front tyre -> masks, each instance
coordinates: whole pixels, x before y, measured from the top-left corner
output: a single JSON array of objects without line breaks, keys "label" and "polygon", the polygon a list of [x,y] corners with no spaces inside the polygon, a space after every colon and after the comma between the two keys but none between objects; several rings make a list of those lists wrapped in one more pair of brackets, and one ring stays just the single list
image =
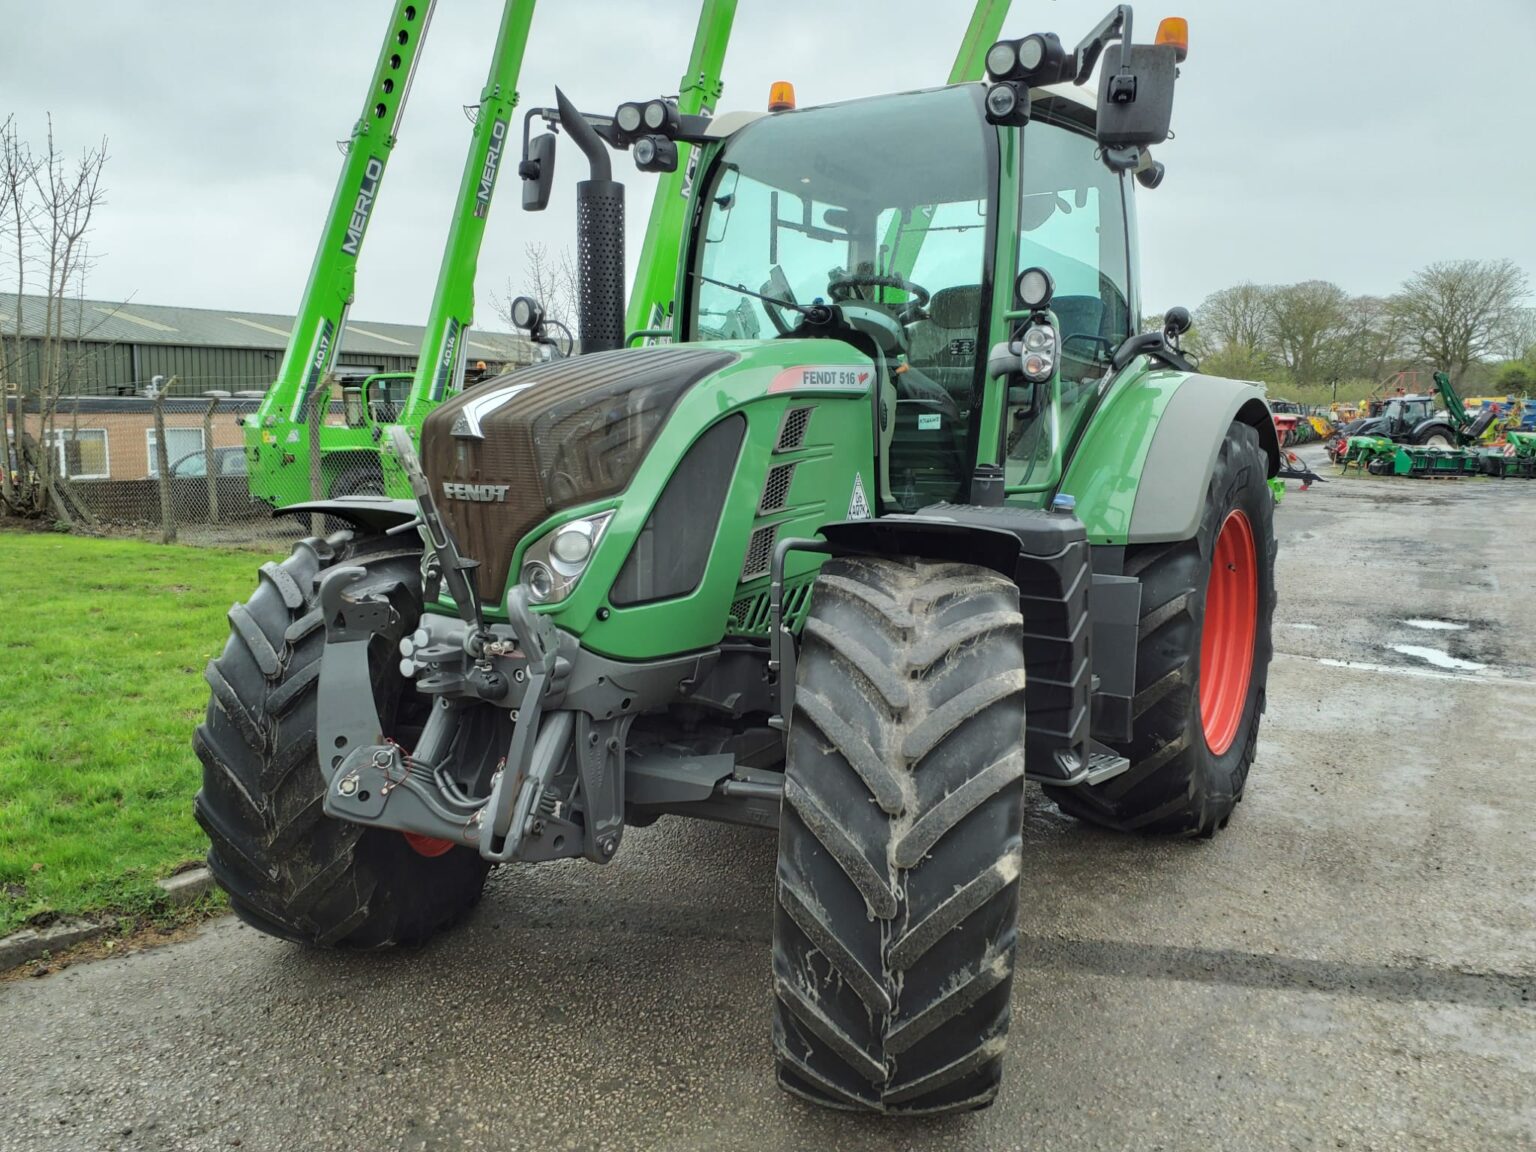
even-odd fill
[{"label": "front tyre", "polygon": [[397,637],[420,615],[420,551],[383,537],[354,538],[344,530],[326,539],[303,539],[282,564],[263,564],[259,584],[247,603],[230,609],[231,635],[222,654],[211,662],[205,674],[212,691],[205,721],[195,730],[194,747],[203,765],[203,783],[194,814],[210,838],[209,867],[239,917],[265,933],[308,945],[365,948],[420,943],[455,920],[478,900],[489,865],[466,847],[442,850],[442,843],[332,819],[321,810],[326,786],[315,746],[317,676],[325,635],[315,592],[319,575],[336,564],[361,566],[368,575],[356,588],[388,597],[394,610],[393,633],[379,638],[370,653],[375,701],[387,733],[411,744],[420,721],[416,695],[398,671]]},{"label": "front tyre", "polygon": [[1000,1083],[1015,957],[1021,848],[1025,721],[1022,628],[1016,586],[996,573],[967,565],[865,557],[828,560],[816,581],[798,656],[778,854],[773,963],[775,994],[774,1039],[778,1079],[785,1089],[822,1105],[883,1112],[918,1113],[974,1109],[991,1103]]},{"label": "front tyre", "polygon": [[1203,515],[1193,540],[1128,547],[1124,571],[1142,582],[1142,613],[1138,635],[1133,738],[1113,746],[1132,763],[1128,771],[1097,786],[1047,787],[1045,793],[1070,815],[1111,828],[1157,834],[1210,836],[1225,826],[1242,795],[1255,753],[1272,651],[1271,630],[1275,603],[1273,501],[1267,483],[1267,459],[1255,429],[1233,422],[1225,435],[1208,487]]}]

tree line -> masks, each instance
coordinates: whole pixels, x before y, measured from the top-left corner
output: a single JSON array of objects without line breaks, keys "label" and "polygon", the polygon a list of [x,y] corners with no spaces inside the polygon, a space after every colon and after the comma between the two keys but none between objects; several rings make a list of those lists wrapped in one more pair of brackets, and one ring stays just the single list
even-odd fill
[{"label": "tree line", "polygon": [[[1335,283],[1316,279],[1288,285],[1241,283],[1210,294],[1194,313],[1194,324],[1184,346],[1200,358],[1202,370],[1211,374],[1263,381],[1309,402],[1357,400],[1402,369],[1445,370],[1463,392],[1536,393],[1536,310],[1528,306],[1529,284],[1526,274],[1511,260],[1440,261],[1413,273],[1393,296],[1352,296]],[[1151,317],[1148,324],[1160,325],[1161,317]]]}]

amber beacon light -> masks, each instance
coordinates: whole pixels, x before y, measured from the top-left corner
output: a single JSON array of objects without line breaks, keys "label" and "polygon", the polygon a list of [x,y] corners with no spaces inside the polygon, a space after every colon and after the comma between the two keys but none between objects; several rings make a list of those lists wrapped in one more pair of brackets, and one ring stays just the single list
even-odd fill
[{"label": "amber beacon light", "polygon": [[1177,61],[1182,62],[1187,58],[1189,39],[1188,19],[1180,17],[1167,17],[1160,22],[1155,41],[1156,45],[1171,45],[1175,47]]}]

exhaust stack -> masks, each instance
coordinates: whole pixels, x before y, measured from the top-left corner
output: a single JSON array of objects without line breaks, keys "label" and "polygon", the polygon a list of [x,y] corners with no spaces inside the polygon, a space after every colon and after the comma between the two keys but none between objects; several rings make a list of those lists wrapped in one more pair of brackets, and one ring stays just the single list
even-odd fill
[{"label": "exhaust stack", "polygon": [[556,98],[561,124],[588,158],[592,176],[577,184],[577,309],[582,353],[620,349],[625,337],[624,240],[625,221],[624,186],[612,178],[607,145],[557,87]]}]

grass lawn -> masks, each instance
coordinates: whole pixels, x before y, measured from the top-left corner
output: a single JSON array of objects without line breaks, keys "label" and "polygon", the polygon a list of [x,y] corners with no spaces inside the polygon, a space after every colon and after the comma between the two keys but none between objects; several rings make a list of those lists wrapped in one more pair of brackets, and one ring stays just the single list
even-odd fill
[{"label": "grass lawn", "polygon": [[0,935],[41,913],[152,913],[156,904],[155,880],[204,855],[205,839],[191,812],[200,777],[190,738],[209,697],[202,670],[226,640],[226,609],[252,589],[261,557],[253,553],[71,537],[59,534],[0,532]]}]

